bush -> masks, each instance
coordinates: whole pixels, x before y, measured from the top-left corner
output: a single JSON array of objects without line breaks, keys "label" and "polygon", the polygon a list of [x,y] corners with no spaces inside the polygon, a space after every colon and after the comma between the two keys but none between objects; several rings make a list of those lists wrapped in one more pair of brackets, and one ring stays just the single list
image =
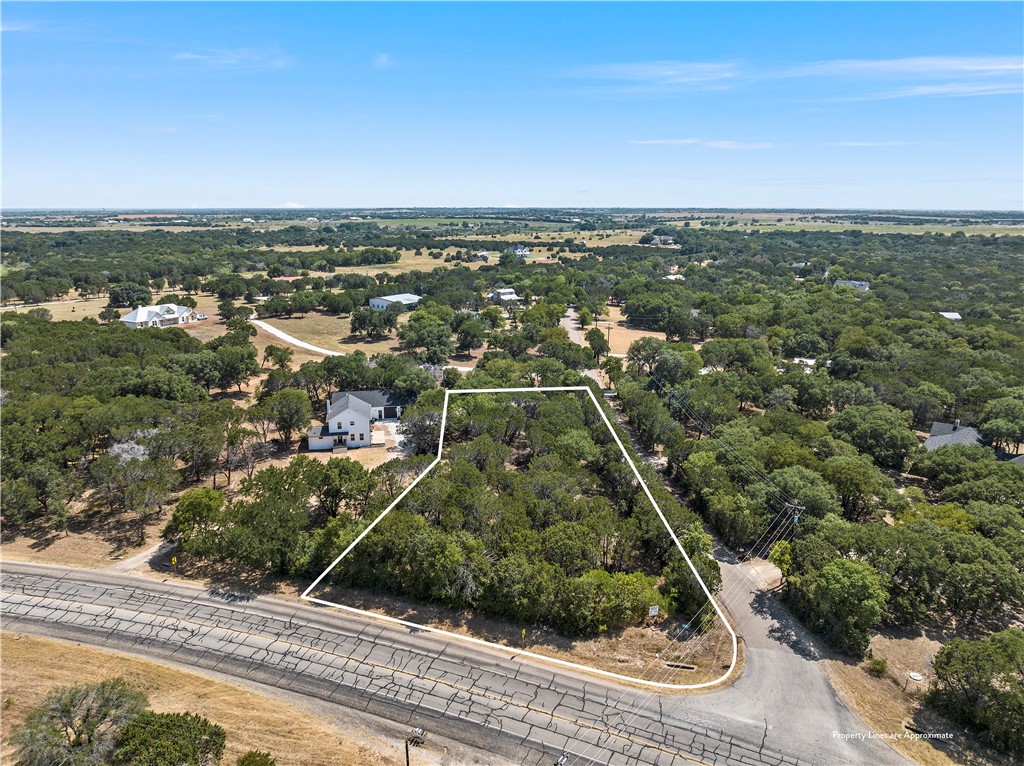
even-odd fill
[{"label": "bush", "polygon": [[885,676],[888,670],[887,665],[887,660],[884,658],[870,658],[867,662],[867,672],[871,675],[877,678],[881,678]]},{"label": "bush", "polygon": [[255,750],[251,750],[237,758],[236,766],[276,766],[277,762],[269,753]]}]

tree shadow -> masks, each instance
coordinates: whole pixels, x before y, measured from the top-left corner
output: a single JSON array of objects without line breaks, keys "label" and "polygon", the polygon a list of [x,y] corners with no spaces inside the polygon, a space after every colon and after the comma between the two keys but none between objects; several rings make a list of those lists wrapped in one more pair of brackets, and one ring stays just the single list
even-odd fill
[{"label": "tree shadow", "polygon": [[[1010,755],[998,753],[982,743],[977,734],[966,726],[952,721],[925,702],[916,705],[910,720],[904,723],[908,733],[922,734],[930,737],[929,742],[948,756],[953,762],[967,766],[1011,766],[1018,763]],[[935,736],[951,734],[950,738]]]},{"label": "tree shadow", "polygon": [[151,571],[166,575],[170,570],[186,579],[203,581],[211,597],[230,603],[243,603],[251,601],[261,595],[275,595],[283,579],[271,572],[259,571],[234,563],[201,560],[172,566],[170,559],[177,554],[173,550],[167,549],[159,552],[149,560],[148,565]]},{"label": "tree shadow", "polygon": [[790,613],[773,592],[761,590],[754,595],[750,603],[752,611],[757,615],[771,620],[772,624],[767,633],[769,638],[789,648],[799,656],[812,661],[825,658],[824,654],[809,636],[805,627]]},{"label": "tree shadow", "polygon": [[32,540],[27,547],[34,551],[44,551],[64,538],[89,533],[97,537],[110,547],[109,557],[117,558],[134,551],[145,544],[145,531],[147,524],[160,512],[154,511],[143,516],[119,509],[113,509],[91,497],[76,510],[69,514],[66,531],[54,527],[50,518],[44,515],[34,518],[15,528],[7,524],[3,525],[0,540],[10,543],[20,537]]}]

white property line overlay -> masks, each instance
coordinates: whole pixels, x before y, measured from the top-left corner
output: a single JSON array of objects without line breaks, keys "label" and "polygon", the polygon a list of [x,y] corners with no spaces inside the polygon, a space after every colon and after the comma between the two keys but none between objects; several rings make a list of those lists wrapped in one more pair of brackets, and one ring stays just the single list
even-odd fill
[{"label": "white property line overlay", "polygon": [[[736,633],[693,564],[629,455],[591,388],[587,386],[474,389],[445,390],[437,457],[313,582],[300,596],[304,600],[418,630],[423,630],[450,638],[533,659],[622,681],[675,690],[687,690],[707,688],[724,682],[735,669],[738,651]],[[643,490],[688,566],[731,636],[732,658],[727,670],[717,679],[697,684],[675,684],[645,680],[559,659],[522,649],[492,642],[313,597],[309,594],[353,549],[441,460],[450,395],[457,394],[543,393],[549,392],[586,392],[589,396]]]}]

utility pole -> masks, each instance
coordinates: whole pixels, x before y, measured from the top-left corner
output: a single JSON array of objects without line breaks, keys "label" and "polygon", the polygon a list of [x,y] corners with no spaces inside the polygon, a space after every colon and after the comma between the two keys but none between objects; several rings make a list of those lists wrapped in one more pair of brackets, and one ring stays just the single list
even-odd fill
[{"label": "utility pole", "polygon": [[789,502],[785,502],[783,511],[788,510],[792,513],[792,520],[794,524],[799,523],[800,514],[805,510],[805,506],[804,506]]}]

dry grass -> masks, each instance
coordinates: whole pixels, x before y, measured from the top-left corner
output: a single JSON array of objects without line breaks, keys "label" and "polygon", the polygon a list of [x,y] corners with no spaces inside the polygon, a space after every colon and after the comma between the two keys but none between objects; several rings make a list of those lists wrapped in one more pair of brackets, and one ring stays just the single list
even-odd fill
[{"label": "dry grass", "polygon": [[3,743],[0,762],[13,763],[14,749],[8,744],[10,734],[23,723],[29,710],[40,703],[53,687],[97,682],[120,675],[147,694],[155,712],[192,712],[202,715],[227,730],[227,745],[222,763],[231,765],[240,754],[254,748],[272,753],[280,766],[382,766],[400,763],[397,748],[374,737],[371,733],[338,728],[327,718],[259,692],[196,673],[110,651],[91,648],[65,642],[6,632],[2,634],[2,658],[4,707],[2,725]]},{"label": "dry grass", "polygon": [[[676,623],[667,621],[657,626],[631,627],[620,632],[586,640],[569,639],[546,627],[528,627],[524,641],[522,634],[524,626],[436,604],[423,604],[394,596],[384,596],[363,589],[347,588],[330,588],[316,595],[322,599],[458,634],[482,639],[500,645],[525,649],[539,655],[560,659],[643,680],[679,684],[701,683],[721,677],[731,658],[731,641],[726,629],[717,624],[708,635],[702,635],[685,642],[670,639],[665,631]],[[678,662],[696,666],[693,670],[667,667],[666,662]],[[742,659],[741,651],[737,669],[729,679],[738,677]]]},{"label": "dry grass", "polygon": [[[317,312],[311,312],[303,316],[284,318],[279,317],[263,320],[272,326],[302,341],[327,350],[351,353],[360,350],[370,356],[381,353],[399,353],[401,349],[396,335],[392,334],[382,339],[366,340],[364,336],[351,334],[351,318],[327,315]],[[409,311],[398,316],[400,325],[408,320]],[[284,342],[277,338],[278,346]],[[268,342],[273,342],[273,336]]]},{"label": "dry grass", "polygon": [[652,337],[662,340],[666,340],[665,333],[640,329],[630,326],[620,307],[614,306],[608,306],[608,315],[597,319],[596,326],[607,334],[610,326],[610,334],[609,338],[612,354],[626,354],[631,344],[635,341],[645,337]]},{"label": "dry grass", "polygon": [[[887,660],[887,674],[879,679],[867,673],[867,663],[827,659],[821,662],[822,668],[841,699],[876,733],[899,737],[885,740],[899,752],[921,766],[953,766],[960,764],[1009,766],[1011,761],[979,745],[976,739],[968,730],[941,717],[923,703],[924,694],[934,677],[931,661],[942,643],[928,636],[900,637],[877,635],[871,641],[872,656]],[[908,738],[907,724],[931,734],[949,733],[954,736],[948,740],[931,740]],[[914,682],[908,675],[912,670],[925,676],[923,682]]]},{"label": "dry grass", "polygon": [[146,543],[152,543],[157,540],[171,513],[173,502],[166,505],[163,511],[152,515],[143,522],[135,515],[124,512],[111,512],[104,510],[90,510],[84,502],[72,504],[68,534],[54,530],[45,517],[30,521],[15,532],[5,529],[0,549],[0,560],[17,560],[90,568],[110,567],[114,562],[140,551]]}]

